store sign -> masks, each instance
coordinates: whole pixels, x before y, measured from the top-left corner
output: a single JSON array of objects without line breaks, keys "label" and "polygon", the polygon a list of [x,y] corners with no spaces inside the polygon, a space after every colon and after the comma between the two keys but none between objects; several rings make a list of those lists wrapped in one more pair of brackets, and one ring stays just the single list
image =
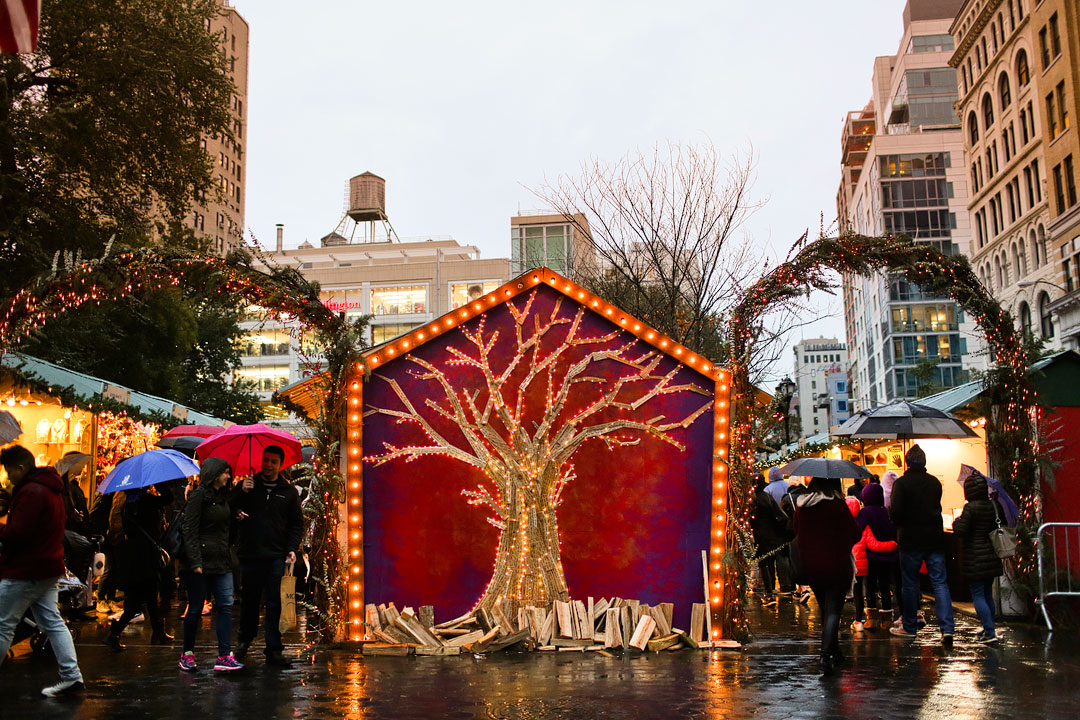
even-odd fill
[{"label": "store sign", "polygon": [[102,396],[127,404],[130,400],[131,392],[129,389],[122,387],[105,383],[103,386]]},{"label": "store sign", "polygon": [[327,308],[335,311],[355,309],[362,309],[362,302],[358,301],[340,301],[328,300],[323,303]]},{"label": "store sign", "polygon": [[176,418],[181,421],[186,421],[188,417],[189,412],[188,408],[178,405],[174,404],[171,412],[172,416]]}]

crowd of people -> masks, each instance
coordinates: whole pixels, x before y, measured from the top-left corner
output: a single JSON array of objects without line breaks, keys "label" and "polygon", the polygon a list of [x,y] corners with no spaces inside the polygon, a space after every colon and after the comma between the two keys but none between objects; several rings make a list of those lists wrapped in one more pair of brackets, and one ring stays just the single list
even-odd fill
[{"label": "crowd of people", "polygon": [[[845,659],[838,640],[844,609],[850,599],[855,612],[850,627],[856,633],[881,628],[898,637],[912,639],[927,622],[920,611],[921,575],[926,574],[933,593],[936,619],[942,644],[952,645],[955,625],[946,567],[946,540],[941,509],[942,481],[927,472],[925,452],[916,444],[905,455],[906,472],[899,477],[892,471],[863,483],[856,481],[844,493],[841,479],[807,478],[807,483],[789,483],[775,467],[756,486],[751,519],[765,606],[776,605],[779,597],[790,597],[805,604],[812,594],[819,608],[821,628],[820,664],[823,674],[832,674]],[[967,503],[951,529],[960,540],[963,574],[971,590],[975,610],[982,627],[978,641],[988,646],[1000,642],[995,627],[992,594],[993,580],[1003,574],[1003,567],[989,535],[1001,523],[1002,509],[992,497],[986,478],[976,473],[965,479],[964,490]]]},{"label": "crowd of people", "polygon": [[[126,649],[121,637],[126,627],[142,615],[150,624],[152,645],[173,645],[176,638],[167,633],[160,601],[163,587],[178,586],[187,594],[178,668],[189,673],[198,669],[195,644],[205,602],[212,597],[217,643],[215,672],[239,671],[263,621],[265,663],[288,667],[279,626],[282,576],[301,558],[303,521],[300,491],[282,473],[285,452],[274,444],[264,449],[259,473],[234,479],[231,465],[219,458],[206,458],[192,485],[170,481],[128,491],[102,495],[93,511],[89,509],[78,485],[52,467],[37,467],[33,453],[17,444],[0,451],[0,460],[13,486],[5,522],[0,525],[0,664],[5,658],[19,626],[28,612],[46,637],[59,664],[60,682],[43,689],[41,694],[52,697],[81,691],[83,680],[69,626],[59,610],[58,584],[73,564],[80,580],[91,581],[88,561],[72,562],[73,535],[83,538],[100,534],[107,569],[97,584],[97,609],[107,612],[117,610],[116,598],[123,593],[123,609],[110,621],[104,642],[118,652]],[[179,559],[163,554],[162,540],[174,522],[181,531]],[[238,586],[241,606],[238,638],[233,643],[232,620],[235,590]]]}]

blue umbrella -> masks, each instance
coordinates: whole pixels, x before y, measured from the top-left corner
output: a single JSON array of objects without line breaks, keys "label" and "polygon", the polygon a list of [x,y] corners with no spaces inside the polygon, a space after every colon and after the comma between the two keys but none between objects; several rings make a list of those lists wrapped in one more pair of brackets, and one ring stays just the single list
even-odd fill
[{"label": "blue umbrella", "polygon": [[199,466],[193,461],[182,453],[172,449],[154,449],[130,457],[117,464],[101,483],[98,488],[98,493],[105,494],[123,490],[127,491],[199,474]]},{"label": "blue umbrella", "polygon": [[993,478],[984,475],[972,466],[961,464],[960,474],[957,480],[963,487],[965,480],[972,476],[979,477],[986,481],[990,497],[998,501],[1002,509],[1006,527],[1017,527],[1019,516],[1019,509],[1015,502],[1005,491],[1000,482]]}]

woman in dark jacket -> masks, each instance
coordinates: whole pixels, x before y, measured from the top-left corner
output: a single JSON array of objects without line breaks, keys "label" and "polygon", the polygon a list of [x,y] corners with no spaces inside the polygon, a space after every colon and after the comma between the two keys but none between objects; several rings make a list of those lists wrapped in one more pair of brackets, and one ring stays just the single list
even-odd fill
[{"label": "woman in dark jacket", "polygon": [[[868,542],[866,555],[868,563],[867,606],[872,612],[867,615],[876,615],[880,596],[882,613],[878,618],[880,625],[887,628],[889,623],[900,617],[900,585],[899,552],[895,549],[890,552],[875,551]],[[869,528],[876,543],[896,542],[897,532],[884,501],[884,489],[881,484],[869,483],[861,492],[860,498],[864,506],[855,519],[860,533]],[[895,612],[892,601],[894,596],[896,600]]]},{"label": "woman in dark jacket", "polygon": [[834,670],[834,663],[843,660],[838,637],[841,615],[847,592],[851,588],[854,572],[851,550],[860,537],[855,521],[844,499],[839,480],[814,478],[808,486],[807,491],[796,498],[794,527],[802,573],[816,597],[821,615],[822,636],[820,661],[823,674],[830,675]]},{"label": "woman in dark jacket", "polygon": [[159,544],[164,528],[164,509],[173,502],[168,482],[149,487],[128,492],[121,513],[124,540],[119,549],[119,560],[121,567],[121,586],[125,592],[123,612],[118,620],[113,621],[103,642],[117,650],[125,649],[120,640],[120,633],[144,607],[152,628],[151,645],[164,645],[175,639],[165,631],[158,600],[161,549]]},{"label": "woman in dark jacket", "polygon": [[752,514],[750,522],[758,557],[769,556],[757,562],[764,587],[763,604],[767,606],[775,604],[776,600],[774,595],[776,583],[776,558],[774,552],[786,542],[787,519],[771,495],[765,491],[765,483],[759,480],[755,487],[755,493],[752,505]]},{"label": "woman in dark jacket", "polygon": [[974,474],[965,481],[964,490],[967,502],[960,517],[954,521],[953,531],[961,540],[963,551],[963,573],[969,584],[976,613],[983,626],[983,632],[978,639],[985,644],[996,644],[999,639],[996,635],[992,591],[994,579],[1003,574],[1003,566],[994,549],[989,537],[992,530],[997,527],[998,509],[995,502],[989,498],[986,480]]},{"label": "woman in dark jacket", "polygon": [[201,620],[200,611],[209,591],[214,596],[217,621],[218,656],[214,667],[214,671],[230,671],[242,669],[243,665],[234,658],[231,648],[231,619],[234,591],[229,545],[231,512],[228,501],[232,476],[230,465],[220,458],[209,457],[201,465],[198,487],[188,496],[183,519],[183,567],[186,572],[188,595],[188,610],[184,618],[183,651],[178,665],[181,670],[194,671],[197,667],[194,651],[197,630]]}]

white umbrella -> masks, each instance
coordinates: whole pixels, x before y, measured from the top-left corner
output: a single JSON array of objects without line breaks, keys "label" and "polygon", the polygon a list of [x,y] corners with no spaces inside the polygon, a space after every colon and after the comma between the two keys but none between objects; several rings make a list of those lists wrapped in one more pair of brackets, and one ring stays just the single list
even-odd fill
[{"label": "white umbrella", "polygon": [[87,454],[73,451],[66,454],[55,464],[55,468],[61,476],[70,472],[72,476],[78,475],[85,467],[92,457]]},{"label": "white umbrella", "polygon": [[0,444],[7,444],[12,442],[23,433],[20,423],[11,412],[0,410]]}]

